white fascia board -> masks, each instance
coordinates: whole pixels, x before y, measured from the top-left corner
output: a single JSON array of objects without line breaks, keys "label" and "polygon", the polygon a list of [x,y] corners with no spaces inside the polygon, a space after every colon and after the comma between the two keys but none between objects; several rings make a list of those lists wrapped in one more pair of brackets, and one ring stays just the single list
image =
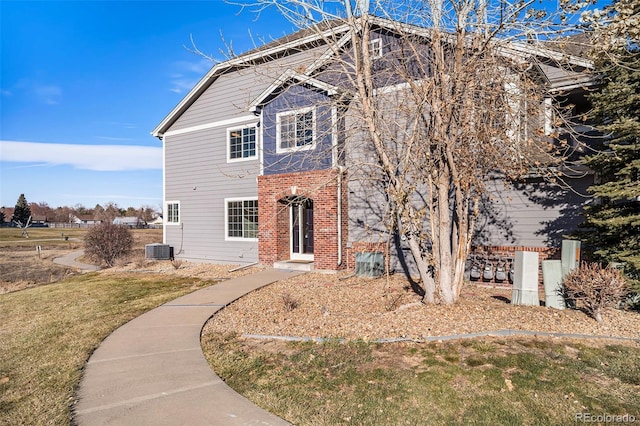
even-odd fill
[{"label": "white fascia board", "polygon": [[284,73],[279,76],[276,80],[261,93],[249,104],[248,109],[249,111],[253,112],[257,111],[258,106],[272,93],[289,80],[295,73],[295,71],[291,69],[287,69]]},{"label": "white fascia board", "polygon": [[300,45],[302,45],[319,40],[324,40],[326,37],[340,33],[348,30],[348,25],[345,24],[315,34],[280,45],[274,47],[263,51],[260,51],[250,55],[242,55],[238,58],[232,59],[226,62],[229,66],[242,65],[248,62],[278,53]]},{"label": "white fascia board", "polygon": [[215,122],[206,123],[181,129],[171,130],[164,133],[164,136],[171,136],[194,132],[210,129],[221,127],[225,127],[237,125],[242,124],[249,124],[256,121],[256,117],[253,115],[245,115],[247,116],[242,116]]},{"label": "white fascia board", "polygon": [[294,80],[302,84],[307,84],[317,88],[327,93],[328,96],[335,96],[338,92],[337,87],[308,76],[305,74],[301,74],[291,69],[288,69],[249,104],[248,110],[252,112],[256,112],[261,104],[267,99],[269,95],[290,80]]},{"label": "white fascia board", "polygon": [[340,51],[351,39],[351,32],[349,32],[341,38],[335,45],[332,49],[331,47],[305,70],[305,74],[309,75],[316,70],[321,67],[337,54],[337,51]]},{"label": "white fascia board", "polygon": [[586,79],[582,81],[578,81],[577,82],[575,78],[571,83],[559,84],[554,84],[549,90],[549,92],[555,94],[560,92],[564,92],[576,89],[581,89],[586,88],[597,85],[598,81],[591,79]]},{"label": "white fascia board", "polygon": [[394,21],[379,17],[375,16],[369,16],[369,22],[396,32],[400,32],[403,34],[419,35],[427,38],[431,36],[432,32],[431,28],[426,28],[400,22]]},{"label": "white fascia board", "polygon": [[319,80],[312,77],[306,76],[308,75],[297,73],[293,74],[292,78],[303,84],[307,84],[326,92],[328,96],[332,96],[337,95],[338,91],[337,87]]},{"label": "white fascia board", "polygon": [[591,69],[594,67],[593,62],[587,59],[555,51],[537,46],[526,45],[521,43],[510,43],[498,49],[505,52],[511,51],[518,54],[518,56],[540,56],[559,61],[567,61],[572,64],[586,68]]},{"label": "white fascia board", "polygon": [[186,109],[215,79],[220,74],[226,70],[234,66],[244,65],[249,62],[278,53],[297,46],[306,44],[314,41],[323,39],[331,35],[347,31],[350,28],[345,24],[324,31],[318,34],[315,34],[280,45],[276,46],[272,48],[249,55],[244,55],[215,65],[211,69],[161,122],[151,133],[154,137],[162,137],[170,123]]},{"label": "white fascia board", "polygon": [[[534,55],[540,56],[559,61],[565,60],[575,65],[590,69],[594,67],[593,62],[584,58],[567,54],[538,46],[533,46],[521,43],[516,43],[512,42],[498,47],[498,51],[505,53],[510,50],[511,55],[515,53],[517,57],[524,59],[528,56]],[[374,23],[382,27],[408,34],[419,35],[426,38],[430,37],[432,33],[431,29],[403,23],[391,21],[384,18],[376,17],[370,17],[370,22]],[[455,35],[449,35],[452,39]],[[498,45],[499,41],[494,44]]]},{"label": "white fascia board", "polygon": [[162,137],[166,131],[165,127],[172,121],[175,116],[186,110],[186,106],[191,103],[191,99],[196,98],[201,94],[200,90],[206,85],[208,86],[210,81],[229,66],[225,63],[219,63],[211,68],[207,73],[189,92],[157,126],[151,133],[154,137]]}]

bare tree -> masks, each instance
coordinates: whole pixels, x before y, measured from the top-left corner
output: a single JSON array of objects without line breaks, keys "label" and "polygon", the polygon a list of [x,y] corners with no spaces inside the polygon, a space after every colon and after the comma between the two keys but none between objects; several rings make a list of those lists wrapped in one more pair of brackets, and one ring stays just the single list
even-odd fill
[{"label": "bare tree", "polygon": [[[488,177],[495,175],[506,182],[534,171],[539,174],[552,170],[555,175],[566,158],[566,147],[553,138],[553,120],[567,122],[572,118],[562,109],[553,110],[552,97],[535,68],[537,56],[549,58],[557,67],[587,68],[588,64],[576,65],[569,56],[546,48],[552,37],[562,36],[576,21],[563,14],[551,16],[544,10],[534,9],[535,2],[487,2],[483,0],[445,0],[377,2],[372,6],[368,1],[258,0],[250,5],[258,12],[274,6],[294,24],[321,33],[334,53],[328,65],[300,69],[305,76],[333,84],[341,95],[332,97],[333,106],[340,112],[345,136],[342,148],[351,159],[348,165],[351,179],[377,183],[384,197],[383,225],[406,241],[419,272],[425,302],[452,304],[459,298],[465,267]],[[375,42],[381,30],[386,36],[384,56],[379,54],[380,44]],[[340,43],[339,27],[348,37],[348,43]],[[336,28],[336,33],[326,36],[326,28]]]}]

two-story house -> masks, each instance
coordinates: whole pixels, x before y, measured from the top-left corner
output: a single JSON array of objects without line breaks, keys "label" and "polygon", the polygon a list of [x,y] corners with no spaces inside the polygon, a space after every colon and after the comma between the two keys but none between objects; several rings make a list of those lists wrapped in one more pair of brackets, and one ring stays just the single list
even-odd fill
[{"label": "two-story house", "polygon": [[[351,150],[350,138],[361,138],[349,118],[350,99],[343,89],[346,83],[330,64],[349,47],[349,28],[337,21],[313,29],[303,30],[214,66],[151,133],[163,141],[164,163],[164,242],[172,246],[176,257],[191,261],[247,264],[257,262],[270,265],[281,261],[312,262],[315,269],[328,271],[354,267],[354,252],[387,246],[381,250],[390,253],[392,266],[402,254],[402,243],[388,245],[393,235],[384,226],[384,197],[356,167],[360,159]],[[570,187],[551,187],[535,176],[512,189],[506,189],[498,179],[492,183],[495,187],[478,227],[477,245],[543,250],[559,244],[559,237],[580,222],[580,207],[586,200],[580,196],[593,179],[586,173],[571,181]],[[515,44],[512,53],[535,58],[536,70],[553,95],[560,94],[578,108],[584,103],[583,87],[590,82],[582,73],[591,65],[580,58],[538,49],[534,51]],[[384,57],[398,30],[387,20],[375,18],[369,47],[376,57]],[[394,78],[377,80],[377,90],[390,90],[402,83]],[[573,62],[573,71],[567,71],[558,65],[560,58]]]}]

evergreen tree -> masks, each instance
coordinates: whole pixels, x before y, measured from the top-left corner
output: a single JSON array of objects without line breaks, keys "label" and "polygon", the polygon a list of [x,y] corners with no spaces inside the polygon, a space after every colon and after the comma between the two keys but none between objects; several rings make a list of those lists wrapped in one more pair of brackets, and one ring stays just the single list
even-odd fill
[{"label": "evergreen tree", "polygon": [[5,214],[4,207],[3,207],[1,208],[0,209],[0,225],[1,227],[5,220]]},{"label": "evergreen tree", "polygon": [[617,41],[601,43],[608,48],[595,53],[595,64],[603,74],[601,90],[591,96],[594,108],[593,113],[599,129],[607,136],[601,150],[585,159],[586,164],[597,173],[597,182],[588,189],[597,199],[585,212],[584,232],[579,235],[587,245],[593,248],[597,260],[623,262],[627,263],[627,272],[636,276],[640,270],[640,50],[636,36],[637,26],[629,24],[627,16],[637,16],[640,5],[639,0],[618,0],[608,9],[609,25],[596,31],[596,37],[606,41],[610,40]]},{"label": "evergreen tree", "polygon": [[20,194],[14,209],[14,212],[12,217],[12,221],[18,222],[23,226],[27,224],[28,221],[31,216],[31,210],[29,205],[24,195],[25,194]]}]

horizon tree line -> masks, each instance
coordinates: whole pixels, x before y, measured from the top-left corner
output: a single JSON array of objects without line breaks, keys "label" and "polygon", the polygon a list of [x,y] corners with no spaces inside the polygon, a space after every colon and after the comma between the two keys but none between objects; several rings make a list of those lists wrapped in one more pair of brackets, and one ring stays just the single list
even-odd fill
[{"label": "horizon tree line", "polygon": [[20,221],[22,224],[26,223],[29,217],[45,218],[49,222],[66,223],[70,221],[72,216],[83,216],[92,215],[95,219],[112,221],[115,217],[132,216],[138,217],[147,222],[151,221],[161,215],[161,210],[148,205],[137,207],[130,206],[125,208],[119,206],[114,202],[108,202],[103,205],[98,203],[92,208],[88,208],[79,203],[73,206],[64,206],[52,207],[46,202],[28,202],[24,194],[20,194],[16,203],[10,216],[6,213],[7,206],[0,207],[0,222]]}]

